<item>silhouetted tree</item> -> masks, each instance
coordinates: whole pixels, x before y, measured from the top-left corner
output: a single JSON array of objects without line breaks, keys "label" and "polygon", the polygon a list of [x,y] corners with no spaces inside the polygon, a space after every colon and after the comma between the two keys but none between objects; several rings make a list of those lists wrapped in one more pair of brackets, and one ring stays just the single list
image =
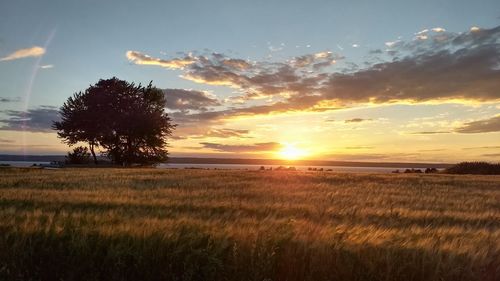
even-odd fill
[{"label": "silhouetted tree", "polygon": [[85,164],[89,163],[90,158],[90,154],[87,147],[80,146],[75,148],[74,148],[72,152],[68,152],[68,154],[66,157],[66,163],[71,164]]},{"label": "silhouetted tree", "polygon": [[60,108],[61,122],[54,122],[54,129],[58,130],[58,136],[71,145],[81,141],[89,143],[89,148],[97,163],[94,148],[98,146],[104,149],[104,153],[111,158],[114,163],[128,165],[135,163],[145,164],[165,161],[168,155],[166,138],[171,135],[174,126],[165,110],[166,102],[163,92],[150,84],[146,87],[114,78],[100,81],[83,92],[76,93]]},{"label": "silhouetted tree", "polygon": [[54,122],[52,127],[56,130],[58,130],[58,137],[63,139],[63,141],[70,146],[72,146],[80,142],[84,142],[88,143],[89,149],[93,157],[95,165],[97,162],[97,158],[95,153],[95,149],[98,145],[99,129],[97,117],[94,111],[97,109],[90,105],[89,100],[89,95],[88,90],[84,92],[78,92],[69,97],[68,99],[59,110],[59,114],[61,118],[61,122]]}]

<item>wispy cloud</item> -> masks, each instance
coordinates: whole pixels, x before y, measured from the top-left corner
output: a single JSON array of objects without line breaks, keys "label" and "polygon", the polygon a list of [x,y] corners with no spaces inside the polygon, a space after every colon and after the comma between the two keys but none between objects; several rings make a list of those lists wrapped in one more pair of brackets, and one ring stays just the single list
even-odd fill
[{"label": "wispy cloud", "polygon": [[0,138],[0,143],[4,143],[2,144],[8,143],[12,143],[15,141],[11,140],[2,138]]},{"label": "wispy cloud", "polygon": [[7,119],[0,119],[0,130],[17,131],[44,132],[49,132],[53,131],[51,128],[53,121],[58,121],[60,118],[56,107],[48,106],[43,106],[41,107],[25,111],[7,110],[2,112],[7,115]]},{"label": "wispy cloud", "polygon": [[452,132],[450,131],[421,131],[419,132],[412,132],[409,134],[416,135],[426,135],[443,134],[447,134]]},{"label": "wispy cloud", "polygon": [[346,123],[358,123],[366,121],[371,121],[372,119],[355,118],[354,118],[352,119],[348,119],[343,121]]},{"label": "wispy cloud", "polygon": [[456,129],[456,132],[461,133],[483,133],[496,132],[500,132],[500,115],[487,119],[469,122],[464,124],[463,126]]},{"label": "wispy cloud", "polygon": [[274,142],[258,143],[247,145],[241,145],[223,144],[206,142],[202,142],[201,145],[205,148],[220,152],[259,152],[267,152],[279,150],[283,147],[280,143]]},{"label": "wispy cloud", "polygon": [[12,97],[0,97],[0,103],[4,103],[19,102],[21,99],[18,97],[10,98]]},{"label": "wispy cloud", "polygon": [[434,27],[436,28],[432,28],[432,31],[439,33],[440,32],[445,32],[446,30],[444,28],[440,27]]},{"label": "wispy cloud", "polygon": [[48,65],[41,65],[40,68],[43,69],[47,69],[54,68],[54,65],[50,64],[46,64]]},{"label": "wispy cloud", "polygon": [[212,129],[202,136],[201,137],[227,138],[232,138],[230,137],[239,138],[251,138],[247,135],[249,134],[249,130],[239,129],[232,129],[225,128],[221,129]]},{"label": "wispy cloud", "polygon": [[368,149],[372,149],[375,147],[371,146],[348,146],[343,148],[346,148],[344,149],[353,150],[359,150]]},{"label": "wispy cloud", "polygon": [[154,65],[168,68],[173,69],[177,69],[185,67],[195,62],[195,60],[189,56],[183,58],[179,58],[168,60],[150,57],[150,56],[137,51],[127,51],[126,54],[127,59],[133,63],[139,65]]},{"label": "wispy cloud", "polygon": [[496,157],[494,158],[500,157],[500,153],[494,153],[490,154],[483,154],[480,156],[489,157]]},{"label": "wispy cloud", "polygon": [[37,57],[41,56],[45,54],[45,49],[41,47],[37,46],[33,46],[33,47],[22,49],[17,50],[14,52],[0,59],[0,61],[8,61],[20,59],[30,57]]},{"label": "wispy cloud", "polygon": [[493,149],[495,150],[500,149],[500,146],[483,146],[479,147],[466,147],[461,149],[465,150],[469,150],[484,149]]}]

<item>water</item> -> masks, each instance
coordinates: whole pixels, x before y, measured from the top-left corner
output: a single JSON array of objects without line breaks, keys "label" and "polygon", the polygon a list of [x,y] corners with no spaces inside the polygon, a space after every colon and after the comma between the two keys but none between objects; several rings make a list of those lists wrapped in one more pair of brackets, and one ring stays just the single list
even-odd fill
[{"label": "water", "polygon": [[14,167],[29,167],[34,165],[34,164],[38,165],[43,164],[47,165],[51,163],[50,162],[38,161],[0,161],[0,165],[2,164],[6,164],[11,166]]},{"label": "water", "polygon": [[[287,167],[282,165],[267,165],[245,164],[200,164],[178,163],[170,163],[166,164],[159,164],[157,168],[178,169],[194,168],[199,169],[219,169],[242,170],[258,170],[262,166],[264,166],[266,170],[270,168],[274,170],[280,166]],[[325,171],[330,169],[334,172],[355,173],[390,173],[395,170],[400,170],[398,171],[403,172],[406,168],[390,167],[358,167],[336,166],[292,166],[301,171],[306,171],[310,168],[322,169]],[[417,169],[425,170],[425,168],[421,168],[415,167]]]},{"label": "water", "polygon": [[[262,166],[264,166],[266,170],[270,168],[274,170],[283,165],[268,165],[246,164],[200,164],[178,163],[167,163],[163,164],[159,164],[156,168],[165,169],[186,169],[190,168],[203,169],[208,169],[212,170],[216,169],[229,170],[258,170]],[[301,171],[306,171],[310,168],[323,169],[323,171],[332,170],[333,172],[352,173],[390,173],[395,170],[402,172],[406,169],[405,168],[391,167],[358,167],[336,166],[292,166]],[[0,161],[0,164],[7,164],[13,167],[31,167],[29,166],[44,164],[48,165],[51,162],[35,161]],[[417,169],[425,170],[425,168],[414,167]]]}]

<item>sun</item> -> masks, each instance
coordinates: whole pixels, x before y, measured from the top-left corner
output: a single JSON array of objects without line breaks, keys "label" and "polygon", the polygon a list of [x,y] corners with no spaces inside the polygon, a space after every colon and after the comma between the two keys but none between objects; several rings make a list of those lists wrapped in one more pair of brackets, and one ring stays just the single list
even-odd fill
[{"label": "sun", "polygon": [[296,147],[294,144],[285,143],[284,145],[283,143],[283,147],[279,152],[279,154],[282,159],[289,160],[295,160],[299,159],[303,157],[307,154],[306,151]]}]

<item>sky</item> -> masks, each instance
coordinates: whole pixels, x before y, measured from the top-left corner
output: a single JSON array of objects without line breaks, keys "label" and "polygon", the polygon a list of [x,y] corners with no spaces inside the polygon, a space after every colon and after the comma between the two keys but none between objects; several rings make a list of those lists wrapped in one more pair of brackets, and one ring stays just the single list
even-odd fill
[{"label": "sky", "polygon": [[146,84],[151,81],[165,92],[169,114],[178,126],[169,142],[171,156],[308,159],[384,162],[392,161],[413,162],[500,161],[500,0],[460,1],[456,0],[410,1],[117,1],[72,0],[34,1],[17,0],[0,2],[0,154],[64,154],[70,149],[60,141],[51,127],[52,121],[58,120],[57,110],[69,96],[103,79],[114,77],[132,82]]}]

